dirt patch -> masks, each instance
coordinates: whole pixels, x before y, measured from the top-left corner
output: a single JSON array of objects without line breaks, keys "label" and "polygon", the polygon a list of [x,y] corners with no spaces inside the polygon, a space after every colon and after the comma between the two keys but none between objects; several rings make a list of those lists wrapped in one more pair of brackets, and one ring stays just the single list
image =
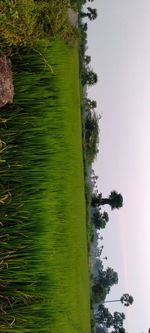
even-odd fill
[{"label": "dirt patch", "polygon": [[74,27],[78,27],[78,13],[73,10],[74,9],[68,8],[68,17],[70,24]]},{"label": "dirt patch", "polygon": [[14,91],[13,82],[12,71],[11,60],[9,59],[5,56],[1,56],[0,59],[0,107],[2,107],[8,103],[12,103],[13,101]]}]

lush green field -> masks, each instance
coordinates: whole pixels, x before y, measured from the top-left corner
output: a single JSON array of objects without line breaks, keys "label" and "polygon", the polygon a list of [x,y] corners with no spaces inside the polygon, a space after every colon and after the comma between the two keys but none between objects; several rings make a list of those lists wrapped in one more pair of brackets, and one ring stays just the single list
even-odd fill
[{"label": "lush green field", "polygon": [[[82,150],[78,62],[78,52],[77,47],[70,48],[61,42],[56,41],[49,46],[41,43],[36,48],[45,56],[41,56],[36,52],[22,50],[21,55],[15,55],[13,60],[15,91],[14,105],[5,108],[1,113],[0,122],[0,225],[1,232],[0,261],[0,298],[1,302],[0,315],[0,332],[24,333],[28,332],[43,333],[90,333],[90,296],[88,266],[86,222]],[[46,65],[51,64],[52,68]]]}]

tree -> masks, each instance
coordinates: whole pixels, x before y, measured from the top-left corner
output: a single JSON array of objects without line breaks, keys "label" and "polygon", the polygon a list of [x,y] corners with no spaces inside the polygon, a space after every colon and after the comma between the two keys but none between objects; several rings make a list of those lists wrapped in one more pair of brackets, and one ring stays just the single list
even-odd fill
[{"label": "tree", "polygon": [[115,330],[115,332],[119,332],[119,331],[123,326],[123,322],[125,319],[125,315],[124,313],[116,312],[118,311],[114,312],[113,321],[113,327]]},{"label": "tree", "polygon": [[123,327],[123,323],[125,319],[125,317],[124,313],[116,312],[112,315],[106,307],[102,304],[101,303],[98,307],[98,308],[95,315],[95,319],[98,323],[103,325],[107,327],[108,328],[112,327],[114,328],[114,332],[111,333],[122,333],[126,331],[122,331]]},{"label": "tree", "polygon": [[132,296],[126,293],[125,294],[124,293],[120,299],[121,303],[126,306],[128,306],[132,304],[134,300]]},{"label": "tree", "polygon": [[107,213],[107,212],[104,211],[102,214],[97,208],[95,208],[95,212],[93,214],[92,220],[94,224],[97,229],[104,229],[106,227],[106,223],[109,221],[109,217]]},{"label": "tree", "polygon": [[99,119],[95,112],[91,113],[92,112],[89,112],[86,117],[85,120],[85,139],[86,153],[88,161],[93,161],[98,151],[99,135],[99,124],[98,126]]},{"label": "tree", "polygon": [[101,303],[98,307],[98,308],[95,315],[95,319],[97,323],[102,324],[106,327],[108,328],[112,326],[113,324],[113,317],[111,313],[109,312],[108,308],[107,308],[102,304]]},{"label": "tree", "polygon": [[124,293],[120,299],[119,299],[107,301],[105,301],[105,303],[112,302],[121,302],[124,306],[128,306],[132,304],[134,300],[132,296],[126,293],[125,294]]},{"label": "tree", "polygon": [[109,267],[105,270],[107,271],[99,270],[99,274],[98,275],[95,279],[95,286],[97,289],[98,290],[100,288],[107,290],[106,291],[107,294],[110,290],[110,287],[113,286],[113,285],[118,283],[118,276],[117,272],[116,272],[111,268]]},{"label": "tree", "polygon": [[99,206],[107,204],[111,206],[111,209],[117,208],[118,209],[123,206],[123,198],[121,194],[116,192],[117,191],[112,191],[108,198],[102,198],[102,194],[101,193],[97,196],[94,195],[92,198],[92,206]]},{"label": "tree", "polygon": [[87,111],[91,111],[97,107],[97,102],[94,100],[92,100],[88,98],[86,98],[84,102],[85,106]]},{"label": "tree", "polygon": [[103,287],[108,288],[118,283],[118,276],[117,272],[114,271],[111,267],[107,267],[106,271],[103,272],[102,277],[100,273],[99,280]]},{"label": "tree", "polygon": [[84,59],[85,64],[88,65],[90,64],[91,60],[91,56],[87,55],[86,55]]},{"label": "tree", "polygon": [[85,12],[80,12],[80,16],[83,17],[87,17],[91,20],[95,20],[96,19],[98,15],[97,16],[97,12],[96,8],[87,7],[87,10],[89,11]]},{"label": "tree", "polygon": [[98,79],[98,78],[97,74],[93,71],[89,69],[87,70],[83,73],[82,74],[81,81],[83,85],[92,85],[96,83],[97,83]]}]

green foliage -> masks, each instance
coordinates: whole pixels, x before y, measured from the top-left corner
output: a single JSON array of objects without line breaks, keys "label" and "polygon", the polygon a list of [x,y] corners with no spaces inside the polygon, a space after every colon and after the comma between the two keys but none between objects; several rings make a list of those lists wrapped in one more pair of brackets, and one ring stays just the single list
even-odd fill
[{"label": "green foliage", "polygon": [[99,123],[99,118],[96,114],[95,112],[88,112],[88,113],[85,119],[85,141],[86,153],[88,161],[92,162],[95,158],[97,154],[98,150],[99,138],[99,126],[98,121]]},{"label": "green foliage", "polygon": [[108,328],[110,328],[113,324],[113,317],[109,310],[102,304],[101,303],[98,307],[98,309],[96,313],[95,318],[96,322],[105,326]]},{"label": "green foliage", "polygon": [[42,38],[51,38],[58,37],[65,40],[67,42],[71,42],[75,40],[76,35],[76,31],[71,26],[68,19],[68,12],[69,0],[50,0],[52,1],[42,0],[37,1],[31,0],[22,0],[18,1],[14,0],[6,0],[4,1],[0,1],[0,39],[1,41],[0,46],[1,52],[10,50],[11,47],[17,47],[22,45],[27,46],[31,46],[38,40]]},{"label": "green foliage", "polygon": [[107,295],[107,291],[106,288],[102,287],[100,284],[96,283],[95,283],[92,288],[92,301],[93,303],[97,303],[104,302],[105,299]]},{"label": "green foliage", "polygon": [[119,333],[122,331],[125,318],[125,317],[124,313],[116,312],[112,315],[110,311],[102,304],[100,304],[96,312],[95,318],[96,322],[105,326],[108,328],[113,327],[114,331],[113,332]]},{"label": "green foliage", "polygon": [[109,221],[109,217],[107,213],[108,212],[105,212],[101,213],[98,208],[95,208],[95,210],[92,217],[92,221],[97,229],[103,229],[105,228],[108,221]]},{"label": "green foliage", "polygon": [[126,293],[127,294],[123,294],[121,298],[120,299],[120,300],[123,305],[128,307],[128,306],[132,304],[134,300],[132,296]]},{"label": "green foliage", "polygon": [[103,288],[110,289],[110,287],[116,284],[118,284],[118,276],[117,272],[116,272],[112,269],[113,268],[107,267],[106,271],[100,271],[99,274],[98,281],[99,283]]},{"label": "green foliage", "polygon": [[87,247],[84,196],[84,187],[82,153],[80,105],[78,70],[78,55],[77,48],[69,48],[61,42],[57,41],[49,45],[43,42],[37,45],[39,52],[43,53],[48,63],[52,64],[53,74],[38,53],[22,48],[19,55],[14,56],[13,61],[15,92],[14,105],[3,108],[0,119],[0,228],[1,233],[0,256],[0,272],[1,276],[0,285],[0,297],[1,301],[0,314],[0,333],[11,333],[30,332],[41,333],[56,332],[61,333],[90,332],[90,304]]},{"label": "green foliage", "polygon": [[82,12],[81,10],[80,15],[82,18],[87,17],[91,20],[95,20],[97,17],[97,9],[95,8],[87,7],[88,12],[87,10],[87,12]]},{"label": "green foliage", "polygon": [[94,71],[89,68],[85,69],[87,70],[84,70],[83,74],[82,72],[81,81],[83,86],[86,85],[92,85],[96,84],[98,80],[98,76],[97,75]]}]

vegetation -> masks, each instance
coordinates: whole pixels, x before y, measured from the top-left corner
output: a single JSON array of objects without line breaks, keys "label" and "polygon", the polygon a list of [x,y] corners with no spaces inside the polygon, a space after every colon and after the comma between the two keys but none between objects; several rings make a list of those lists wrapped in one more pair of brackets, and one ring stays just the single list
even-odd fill
[{"label": "vegetation", "polygon": [[102,198],[102,194],[101,193],[98,195],[96,196],[95,194],[92,198],[92,206],[97,207],[95,206],[99,206],[106,205],[107,204],[111,206],[111,209],[115,209],[116,207],[118,209],[122,207],[123,205],[123,198],[121,194],[119,192],[119,195],[116,191],[112,191],[108,198]]},{"label": "vegetation", "polygon": [[109,217],[107,212],[104,211],[103,213],[99,212],[101,211],[96,208],[94,211],[92,218],[92,222],[93,222],[96,228],[96,229],[100,230],[98,229],[104,229],[106,227],[106,223],[109,221]]},{"label": "vegetation", "polygon": [[123,327],[124,322],[125,318],[125,317],[124,313],[117,312],[117,311],[112,315],[108,309],[102,304],[100,304],[96,313],[96,321],[99,323],[103,324],[105,327],[110,328],[112,327],[115,330],[111,332],[121,333],[121,332],[123,333],[123,329],[125,333],[125,331]]},{"label": "vegetation", "polygon": [[97,17],[97,10],[95,8],[87,7],[87,12],[83,12],[83,11],[80,12],[80,16],[83,18],[86,17],[90,19],[91,20],[95,20]]},{"label": "vegetation", "polygon": [[127,294],[123,294],[121,298],[117,300],[105,301],[108,302],[118,302],[118,301],[122,303],[124,305],[128,307],[128,306],[132,304],[134,299],[133,298],[131,295]]},{"label": "vegetation", "polygon": [[14,47],[25,46],[32,47],[36,41],[42,38],[54,38],[58,37],[66,41],[66,42],[70,42],[75,39],[75,30],[70,24],[68,18],[68,12],[69,0],[53,0],[49,1],[45,0],[22,0],[18,1],[12,0],[6,0],[4,1],[0,1],[0,48],[1,52],[11,53]]},{"label": "vegetation", "polygon": [[14,55],[13,61],[15,92],[16,90],[14,104],[4,108],[0,119],[1,132],[0,168],[1,188],[0,186],[1,244],[0,250],[1,258],[1,299],[0,320],[1,332],[47,332],[51,331],[72,333],[77,332],[90,332],[90,309],[86,230],[85,217],[83,167],[82,158],[81,129],[80,104],[78,70],[78,52],[77,47],[70,49],[61,42],[56,41],[52,44],[41,42],[37,46],[44,55],[45,59],[52,65],[54,74],[47,67],[38,53],[23,48],[18,55]]}]

